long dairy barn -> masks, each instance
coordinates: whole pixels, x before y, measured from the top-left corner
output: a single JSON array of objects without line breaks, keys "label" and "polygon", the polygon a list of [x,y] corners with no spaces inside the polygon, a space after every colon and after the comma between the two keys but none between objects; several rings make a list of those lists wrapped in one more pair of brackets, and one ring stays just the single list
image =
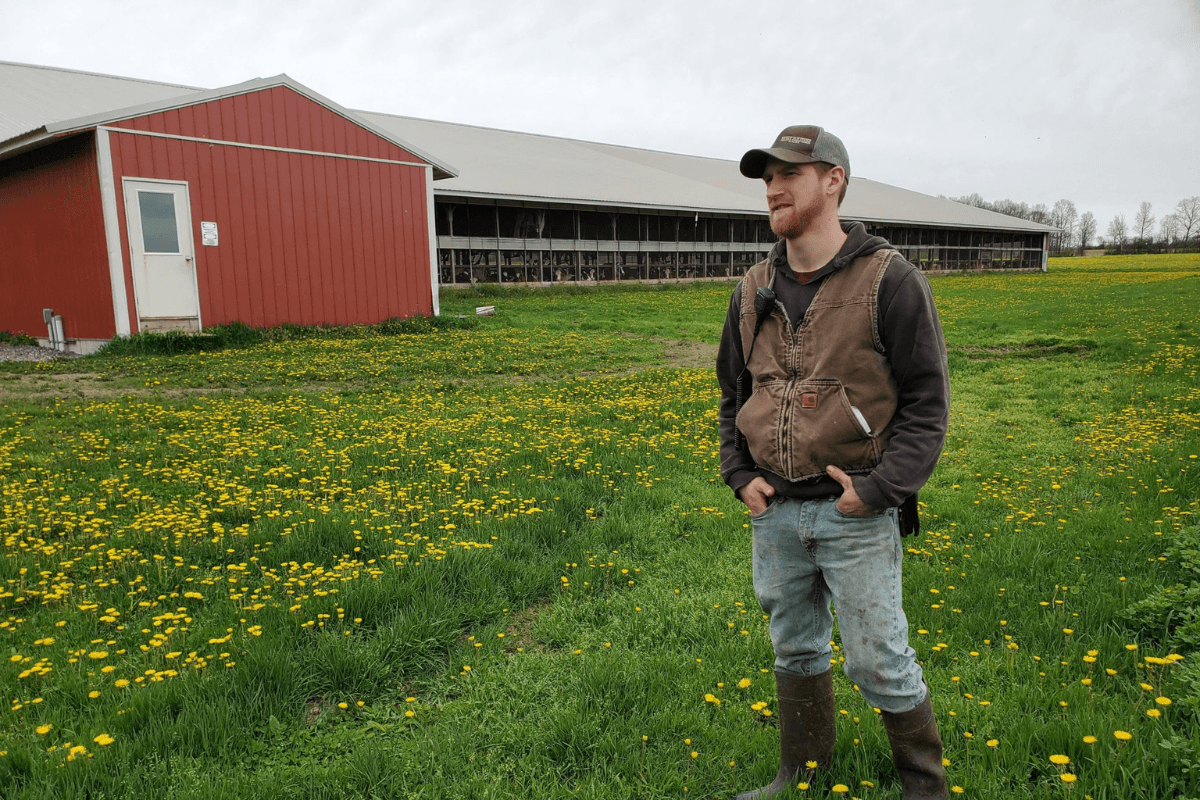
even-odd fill
[{"label": "long dairy barn", "polygon": [[[738,276],[773,245],[760,183],[742,178],[735,162],[347,109],[284,76],[209,89],[0,61],[0,283],[0,329],[63,337],[70,349],[88,351],[114,336],[146,330],[194,330],[236,320],[252,325],[373,323],[389,317],[437,313],[439,287],[482,282],[519,283],[720,279]],[[854,176],[841,215],[885,237],[922,269],[1044,269],[1050,228]]]}]

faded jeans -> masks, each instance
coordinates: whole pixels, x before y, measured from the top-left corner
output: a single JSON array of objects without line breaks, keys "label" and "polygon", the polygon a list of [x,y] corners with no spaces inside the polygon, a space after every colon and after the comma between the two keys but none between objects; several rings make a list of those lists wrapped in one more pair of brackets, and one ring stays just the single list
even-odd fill
[{"label": "faded jeans", "polygon": [[835,508],[836,499],[804,501],[775,499],[762,514],[753,516],[753,586],[764,611],[768,616],[776,669],[804,676],[817,675],[830,668],[832,627],[831,601],[836,608],[847,673],[869,704],[891,714],[913,710],[926,696],[923,673],[908,642],[908,623],[902,607],[901,567],[902,551],[896,508],[868,518],[849,517]]}]

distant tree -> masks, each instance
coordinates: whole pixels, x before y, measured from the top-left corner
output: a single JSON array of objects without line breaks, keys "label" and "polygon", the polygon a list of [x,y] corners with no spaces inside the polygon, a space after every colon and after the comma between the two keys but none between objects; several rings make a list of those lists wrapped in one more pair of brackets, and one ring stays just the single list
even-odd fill
[{"label": "distant tree", "polygon": [[977,193],[972,194],[960,197],[950,199],[963,204],[979,208],[990,208],[989,204],[985,201],[983,197]]},{"label": "distant tree", "polygon": [[1166,214],[1161,218],[1160,223],[1159,237],[1163,244],[1169,245],[1177,239],[1180,229],[1177,218],[1172,214]]},{"label": "distant tree", "polygon": [[1060,229],[1060,232],[1052,235],[1052,249],[1056,251],[1068,250],[1073,240],[1077,216],[1076,207],[1072,201],[1063,198],[1055,203],[1050,213],[1049,224]]},{"label": "distant tree", "polygon": [[1080,219],[1078,225],[1079,246],[1081,252],[1087,248],[1090,241],[1096,234],[1098,225],[1094,216],[1091,212],[1085,212]]},{"label": "distant tree", "polygon": [[1182,199],[1176,206],[1175,215],[1178,224],[1182,232],[1182,240],[1185,244],[1190,240],[1194,231],[1200,231],[1200,196]]},{"label": "distant tree", "polygon": [[1030,209],[1030,216],[1027,218],[1031,221],[1042,224],[1049,224],[1049,210],[1045,204],[1039,203]]},{"label": "distant tree", "polygon": [[1133,227],[1136,232],[1136,239],[1145,241],[1152,235],[1155,218],[1152,212],[1152,206],[1150,202],[1144,201],[1139,205],[1139,210],[1135,218]]},{"label": "distant tree", "polygon": [[1118,214],[1113,218],[1108,227],[1106,233],[1110,245],[1118,249],[1122,249],[1128,237],[1128,227],[1123,215]]}]

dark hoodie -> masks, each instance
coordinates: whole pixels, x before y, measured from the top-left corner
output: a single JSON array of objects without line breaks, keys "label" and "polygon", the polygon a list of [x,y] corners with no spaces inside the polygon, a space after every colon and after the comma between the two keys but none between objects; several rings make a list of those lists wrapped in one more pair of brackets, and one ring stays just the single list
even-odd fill
[{"label": "dark hoodie", "polygon": [[[943,447],[949,416],[949,391],[945,345],[929,285],[921,272],[899,256],[892,258],[879,287],[878,320],[880,336],[898,388],[898,406],[893,422],[893,436],[879,464],[870,474],[853,477],[855,489],[864,503],[878,509],[900,506],[902,534],[917,531],[916,493],[930,477]],[[840,496],[842,487],[828,475],[795,483],[756,465],[744,441],[735,448],[736,382],[743,380],[743,397],[749,397],[751,377],[745,373],[739,321],[742,287],[740,281],[732,296],[717,358],[717,377],[722,390],[719,412],[722,478],[735,493],[757,476],[765,478],[775,489],[776,497],[806,500]],[[769,255],[778,276],[773,287],[793,326],[799,326],[823,279],[857,258],[890,246],[884,238],[868,235],[862,223],[841,223],[848,237],[838,254],[806,283],[799,283],[787,262],[785,241],[778,242]]]}]

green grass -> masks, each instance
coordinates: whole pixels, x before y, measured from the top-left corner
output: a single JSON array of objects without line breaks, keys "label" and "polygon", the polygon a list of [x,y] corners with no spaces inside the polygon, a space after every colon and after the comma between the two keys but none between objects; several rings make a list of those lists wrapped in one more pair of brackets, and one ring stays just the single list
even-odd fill
[{"label": "green grass", "polygon": [[[750,584],[748,519],[718,478],[713,370],[664,366],[679,341],[713,351],[732,284],[443,292],[446,320],[470,317],[478,304],[498,307],[470,329],[298,331],[230,340],[202,353],[111,352],[63,363],[0,365],[0,537],[0,679],[12,708],[0,707],[0,794],[6,797],[724,797],[770,780],[777,760],[771,645]],[[923,534],[906,541],[906,608],[947,746],[951,781],[972,798],[1200,796],[1200,673],[1196,653],[1200,409],[1195,308],[1200,302],[1198,255],[1053,260],[1048,275],[957,275],[932,279],[950,349],[954,401],[949,442],[923,498]],[[822,797],[839,780],[859,798],[899,797],[881,725],[838,669],[839,738],[830,780],[796,796]],[[1068,789],[1049,755],[1065,754],[1078,781]],[[1185,657],[1171,666],[1154,663],[1171,652]]]}]

